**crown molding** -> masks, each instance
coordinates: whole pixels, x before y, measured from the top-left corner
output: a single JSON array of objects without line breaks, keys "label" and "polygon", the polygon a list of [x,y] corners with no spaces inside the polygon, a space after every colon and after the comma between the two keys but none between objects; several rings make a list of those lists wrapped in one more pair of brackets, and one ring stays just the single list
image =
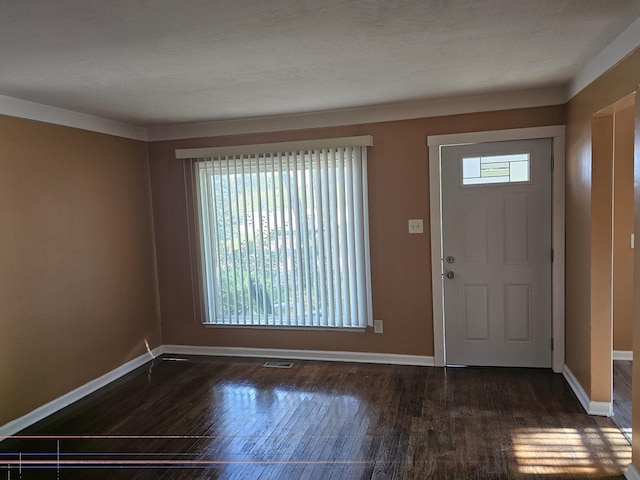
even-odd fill
[{"label": "crown molding", "polygon": [[353,125],[461,114],[534,107],[563,104],[566,97],[566,87],[556,86],[531,89],[497,92],[485,94],[414,101],[309,113],[179,124],[144,128],[103,118],[0,95],[0,114],[65,126],[142,141],[160,141],[215,136],[260,133]]},{"label": "crown molding", "polygon": [[192,123],[177,125],[150,127],[147,131],[148,141],[158,141],[228,135],[259,133],[352,125],[471,113],[564,104],[567,90],[562,86],[530,89],[507,91],[475,95],[424,100],[309,113]]},{"label": "crown molding", "polygon": [[606,47],[579,71],[573,78],[569,87],[567,102],[587,86],[615,65],[640,46],[640,16]]},{"label": "crown molding", "polygon": [[147,132],[145,128],[90,115],[15,98],[0,95],[0,114],[15,117],[59,125],[136,140],[147,141]]}]

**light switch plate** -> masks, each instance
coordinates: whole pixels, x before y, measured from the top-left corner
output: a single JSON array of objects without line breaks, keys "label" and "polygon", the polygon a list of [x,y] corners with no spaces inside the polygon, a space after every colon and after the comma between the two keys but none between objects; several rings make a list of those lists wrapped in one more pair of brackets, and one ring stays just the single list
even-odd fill
[{"label": "light switch plate", "polygon": [[419,234],[423,233],[423,219],[409,219],[408,224],[408,229],[410,234]]}]

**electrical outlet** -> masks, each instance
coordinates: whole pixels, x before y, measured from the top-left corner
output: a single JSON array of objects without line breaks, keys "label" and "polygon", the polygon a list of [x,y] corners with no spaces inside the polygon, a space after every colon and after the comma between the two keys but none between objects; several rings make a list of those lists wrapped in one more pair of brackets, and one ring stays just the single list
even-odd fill
[{"label": "electrical outlet", "polygon": [[422,234],[423,232],[423,219],[410,219],[408,222],[408,229],[410,234]]},{"label": "electrical outlet", "polygon": [[383,333],[383,321],[381,320],[374,320],[374,333]]}]

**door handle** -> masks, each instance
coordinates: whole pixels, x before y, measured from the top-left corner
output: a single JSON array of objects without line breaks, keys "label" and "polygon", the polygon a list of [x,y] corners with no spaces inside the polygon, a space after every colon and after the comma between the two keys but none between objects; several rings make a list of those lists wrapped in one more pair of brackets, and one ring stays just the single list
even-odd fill
[{"label": "door handle", "polygon": [[446,273],[446,277],[449,279],[453,279],[455,276],[455,272],[451,270]]}]

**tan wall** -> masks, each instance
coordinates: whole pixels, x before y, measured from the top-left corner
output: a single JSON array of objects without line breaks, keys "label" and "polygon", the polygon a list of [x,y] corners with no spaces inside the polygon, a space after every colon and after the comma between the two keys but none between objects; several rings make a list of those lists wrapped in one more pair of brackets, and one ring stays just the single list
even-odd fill
[{"label": "tan wall", "polygon": [[590,292],[591,306],[590,312],[591,324],[591,359],[600,359],[591,363],[592,392],[590,396],[593,401],[611,402],[612,370],[612,262],[613,162],[613,116],[597,116],[592,119],[592,175],[591,198],[591,288]]},{"label": "tan wall", "polygon": [[[592,280],[591,271],[593,258],[600,258],[611,253],[592,248],[591,233],[602,225],[592,225],[592,207],[611,200],[606,198],[607,189],[596,181],[594,198],[594,173],[592,159],[591,123],[593,115],[611,104],[635,91],[640,79],[640,49],[638,49],[575,96],[567,105],[567,164],[566,197],[566,362],[593,401],[611,401],[610,364],[610,345],[606,345],[610,334],[601,339],[598,335],[607,328],[610,333],[611,327],[604,327],[601,319],[592,318]],[[610,318],[603,320],[610,323]]]},{"label": "tan wall", "polygon": [[633,222],[633,158],[635,115],[635,106],[632,105],[614,113],[614,246],[613,269],[614,273],[613,286],[613,340],[614,350],[632,351],[633,345],[633,331],[632,327],[633,311],[633,252],[630,239],[634,227]]},{"label": "tan wall", "polygon": [[[634,361],[632,375],[632,462],[637,470],[640,465],[640,361]],[[635,107],[634,166],[634,231],[636,238],[640,239],[640,99],[636,98]],[[637,332],[640,327],[640,278],[636,272],[640,272],[640,245],[634,251],[634,309],[633,328],[634,332],[633,341],[633,347],[634,355],[636,359],[640,358],[640,336]]]},{"label": "tan wall", "polygon": [[59,126],[0,115],[0,425],[17,418],[144,353],[146,339],[152,348],[161,343],[155,274],[147,150],[145,143]]},{"label": "tan wall", "polygon": [[[433,336],[431,290],[430,238],[427,228],[424,235],[408,235],[406,221],[410,218],[424,218],[425,226],[429,226],[429,192],[427,135],[564,124],[564,107],[558,106],[527,109],[298,131],[151,143],[149,147],[157,248],[163,334],[163,343],[170,344],[349,351],[426,355],[433,355]],[[251,329],[205,328],[194,316],[190,273],[183,171],[181,162],[175,160],[174,149],[179,148],[272,142],[357,135],[373,134],[374,144],[369,153],[369,197],[374,319],[384,320],[384,334],[375,334],[369,329],[364,333],[354,333],[307,331],[274,331]]]}]

